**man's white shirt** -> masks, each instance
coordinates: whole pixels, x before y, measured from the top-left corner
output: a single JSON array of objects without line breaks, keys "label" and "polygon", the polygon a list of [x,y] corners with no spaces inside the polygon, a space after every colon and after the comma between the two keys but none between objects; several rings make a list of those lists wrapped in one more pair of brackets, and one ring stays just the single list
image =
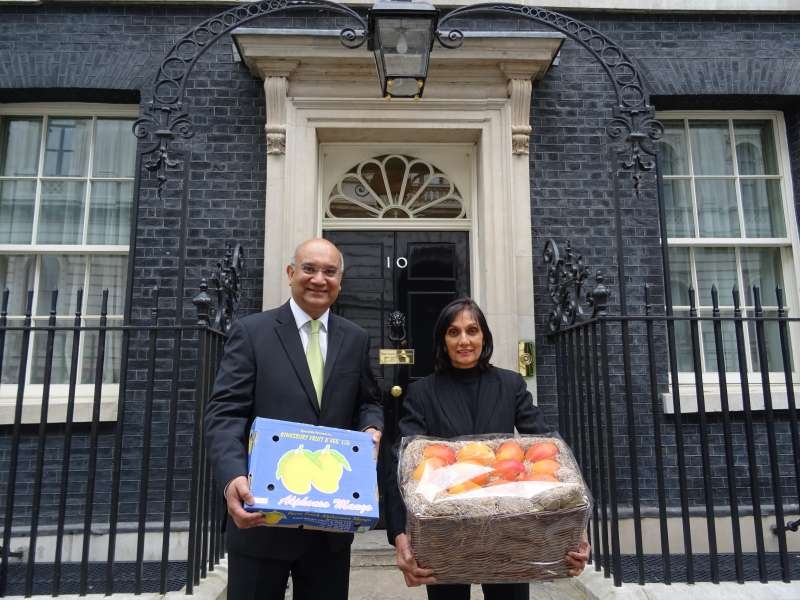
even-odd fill
[{"label": "man's white shirt", "polygon": [[[303,348],[305,354],[307,350],[311,331],[311,322],[313,319],[295,302],[294,298],[290,298],[289,302],[298,330]],[[328,308],[319,318],[320,324],[319,338],[320,348],[323,359],[323,364],[326,360],[327,352],[327,333],[330,311]]]}]

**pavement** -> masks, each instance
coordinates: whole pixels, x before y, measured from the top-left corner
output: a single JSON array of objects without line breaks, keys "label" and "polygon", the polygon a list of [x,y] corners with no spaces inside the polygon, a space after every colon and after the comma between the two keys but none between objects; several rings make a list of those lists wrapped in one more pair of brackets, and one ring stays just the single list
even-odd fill
[{"label": "pavement", "polygon": [[[408,588],[401,573],[395,565],[395,549],[387,543],[385,531],[371,531],[356,536],[351,555],[350,600],[425,600],[427,597],[424,586]],[[570,579],[551,582],[532,583],[530,598],[534,600],[592,600],[578,580]],[[471,600],[483,600],[483,595],[480,585],[472,585]],[[287,593],[287,599],[292,597]]]},{"label": "pavement", "polygon": [[[644,586],[629,583],[617,588],[590,564],[579,577],[531,584],[530,600],[800,600],[800,582],[785,583],[775,582],[764,584],[758,582],[713,584],[707,583],[669,585],[650,583]],[[407,588],[400,572],[395,566],[394,549],[387,544],[385,531],[373,531],[356,535],[352,552],[349,600],[426,600],[425,587]],[[193,600],[227,600],[227,561],[223,560],[195,590]],[[186,600],[185,590],[161,596],[154,594],[136,596],[116,593],[113,600]],[[104,596],[93,596],[74,597],[62,596],[58,600],[109,600]],[[484,600],[480,586],[472,586],[471,600]],[[291,585],[285,598],[291,600]],[[7,600],[25,600],[20,598]]]},{"label": "pavement", "polygon": [[[762,583],[750,582],[743,584],[728,582],[717,584],[707,583],[666,585],[651,583],[644,586],[633,584],[616,587],[590,564],[580,577],[531,583],[530,600],[800,600],[800,582],[785,583],[779,582]],[[351,558],[350,600],[423,600],[427,598],[424,587],[407,588],[400,572],[395,565],[394,548],[388,545],[384,531],[373,531],[356,535]],[[480,586],[472,585],[471,600],[484,600]],[[286,599],[292,598],[289,591]]]},{"label": "pavement", "polygon": [[[765,584],[754,582],[740,584],[727,582],[719,584],[704,583],[667,585],[652,583],[646,585],[626,584],[621,587],[614,587],[612,582],[589,565],[579,577],[543,582],[531,583],[530,600],[800,600],[800,582],[772,582]],[[373,531],[356,535],[352,552],[349,600],[426,600],[425,587],[408,588],[395,564],[394,548],[388,545],[384,531]],[[193,600],[227,600],[227,560],[223,560],[194,590]],[[184,589],[163,596],[158,594],[114,594],[112,600],[188,600]],[[77,596],[63,595],[58,600],[109,600],[109,596],[97,595]],[[473,585],[471,600],[484,600],[480,586]],[[6,597],[6,600],[28,600],[21,597]],[[287,600],[292,598],[290,585],[286,595]]]}]

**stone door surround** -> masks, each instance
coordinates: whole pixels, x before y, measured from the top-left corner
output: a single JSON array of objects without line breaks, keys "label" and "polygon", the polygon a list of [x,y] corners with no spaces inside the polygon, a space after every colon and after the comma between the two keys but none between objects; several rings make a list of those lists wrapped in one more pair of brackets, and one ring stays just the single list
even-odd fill
[{"label": "stone door surround", "polygon": [[323,142],[474,143],[477,149],[477,201],[471,237],[473,295],[488,314],[495,338],[495,364],[516,369],[517,340],[534,338],[532,252],[528,147],[533,81],[542,78],[553,63],[566,36],[552,32],[465,32],[464,44],[458,49],[434,48],[423,100],[385,100],[381,98],[373,57],[364,47],[354,50],[341,46],[337,30],[317,30],[238,28],[232,33],[236,51],[253,75],[265,81],[267,162],[265,245],[264,306],[274,306],[289,297],[284,268],[298,241],[322,233],[319,144]]}]

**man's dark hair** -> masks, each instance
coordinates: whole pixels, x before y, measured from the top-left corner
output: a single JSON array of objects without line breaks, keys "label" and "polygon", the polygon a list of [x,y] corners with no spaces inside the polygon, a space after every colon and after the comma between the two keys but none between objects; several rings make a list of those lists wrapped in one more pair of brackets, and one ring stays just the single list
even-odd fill
[{"label": "man's dark hair", "polygon": [[471,298],[459,298],[452,301],[441,310],[434,327],[433,341],[434,371],[440,373],[454,369],[448,355],[445,340],[446,332],[458,314],[464,311],[469,312],[477,321],[483,335],[483,345],[478,363],[480,370],[485,371],[490,368],[490,361],[493,351],[493,338],[484,314],[478,305]]}]

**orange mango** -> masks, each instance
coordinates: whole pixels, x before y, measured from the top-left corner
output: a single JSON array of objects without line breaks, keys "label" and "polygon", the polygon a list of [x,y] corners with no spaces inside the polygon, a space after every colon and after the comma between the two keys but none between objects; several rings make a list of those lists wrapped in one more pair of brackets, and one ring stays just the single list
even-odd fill
[{"label": "orange mango", "polygon": [[555,459],[558,454],[558,448],[553,442],[538,442],[529,447],[525,454],[525,458],[532,463],[546,459]]},{"label": "orange mango", "polygon": [[424,458],[413,471],[412,478],[417,481],[421,480],[426,471],[434,470],[445,466],[445,462],[441,459],[437,457],[433,457],[429,458]]},{"label": "orange mango", "polygon": [[524,452],[521,446],[516,441],[510,440],[502,443],[495,452],[496,461],[511,460],[522,461],[524,457]]},{"label": "orange mango", "polygon": [[430,444],[423,450],[423,458],[439,458],[446,464],[453,464],[456,460],[456,453],[452,448],[443,444]]},{"label": "orange mango", "polygon": [[458,462],[472,462],[486,466],[491,465],[495,460],[495,454],[488,445],[478,442],[471,442],[460,448],[456,455]]}]

